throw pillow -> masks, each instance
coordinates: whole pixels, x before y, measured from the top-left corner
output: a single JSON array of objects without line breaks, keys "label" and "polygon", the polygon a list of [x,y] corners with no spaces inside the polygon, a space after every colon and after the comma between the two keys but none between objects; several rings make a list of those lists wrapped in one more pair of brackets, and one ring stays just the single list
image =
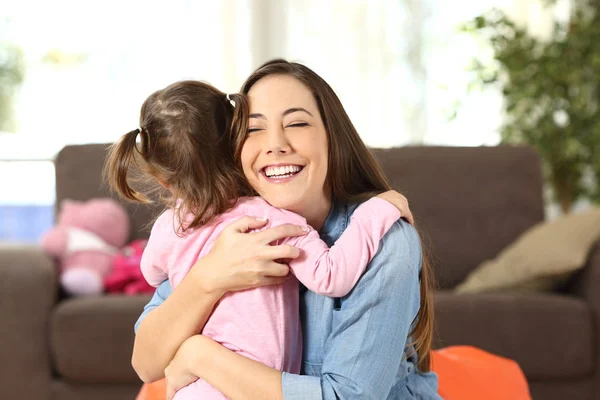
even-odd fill
[{"label": "throw pillow", "polygon": [[459,293],[473,293],[495,291],[532,291],[549,290],[569,277],[576,271],[584,266],[592,247],[600,238],[600,208],[593,208],[584,212],[562,216],[555,220],[538,224],[526,231],[513,243],[499,254],[495,259],[485,261],[467,276],[466,280],[456,287],[455,291]]}]

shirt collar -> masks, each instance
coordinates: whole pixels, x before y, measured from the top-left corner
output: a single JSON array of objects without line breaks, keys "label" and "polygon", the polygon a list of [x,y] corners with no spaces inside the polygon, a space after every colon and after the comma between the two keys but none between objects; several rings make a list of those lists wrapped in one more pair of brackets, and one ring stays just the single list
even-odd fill
[{"label": "shirt collar", "polygon": [[333,203],[329,213],[321,230],[320,233],[321,238],[330,246],[338,239],[346,228],[348,220],[348,209],[346,204],[342,203]]}]

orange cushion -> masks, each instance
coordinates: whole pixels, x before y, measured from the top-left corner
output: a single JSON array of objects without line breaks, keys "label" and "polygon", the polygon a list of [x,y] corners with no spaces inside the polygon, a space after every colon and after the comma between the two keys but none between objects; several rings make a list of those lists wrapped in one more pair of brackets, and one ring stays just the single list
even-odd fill
[{"label": "orange cushion", "polygon": [[[438,393],[446,400],[507,400],[531,400],[527,382],[518,364],[511,360],[497,356],[476,348],[468,346],[454,346],[432,352],[432,370],[438,374],[439,386]],[[149,384],[144,384],[136,400],[164,400],[166,395],[165,379]]]},{"label": "orange cushion", "polygon": [[476,348],[468,346],[456,346],[437,350],[432,352],[432,370],[438,374],[439,387],[437,392],[446,400],[478,400],[482,399],[491,400],[531,400],[528,385],[525,377],[518,364],[512,360],[497,356]]},{"label": "orange cushion", "polygon": [[148,384],[144,384],[141,390],[135,400],[164,400],[166,397],[166,383],[164,379]]}]

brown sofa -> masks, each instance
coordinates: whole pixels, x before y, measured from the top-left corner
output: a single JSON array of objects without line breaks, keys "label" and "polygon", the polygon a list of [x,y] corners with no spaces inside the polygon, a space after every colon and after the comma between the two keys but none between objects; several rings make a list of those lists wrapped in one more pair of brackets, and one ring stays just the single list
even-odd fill
[{"label": "brown sofa", "polygon": [[[600,397],[600,335],[597,328],[600,315],[600,248],[596,248],[583,272],[573,279],[562,292],[549,294],[509,294],[455,295],[451,291],[479,262],[496,254],[529,227],[543,219],[542,191],[539,159],[531,149],[503,147],[475,148],[406,147],[375,151],[393,185],[409,198],[425,241],[430,247],[440,290],[437,295],[437,346],[471,344],[518,361],[528,378],[534,399],[594,399]],[[95,298],[64,299],[60,294],[53,262],[35,246],[3,245],[0,249],[0,351],[0,399],[20,399],[133,399],[141,383],[130,366],[134,322],[149,297],[106,296]],[[56,157],[57,204],[65,197],[82,200],[107,194],[100,177],[106,145],[67,146]],[[135,238],[148,235],[142,228],[156,211],[128,204]]]}]

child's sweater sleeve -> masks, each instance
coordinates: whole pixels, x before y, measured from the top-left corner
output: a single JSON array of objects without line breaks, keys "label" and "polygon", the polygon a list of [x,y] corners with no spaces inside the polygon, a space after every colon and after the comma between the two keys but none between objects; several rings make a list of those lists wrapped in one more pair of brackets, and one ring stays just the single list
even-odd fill
[{"label": "child's sweater sleeve", "polygon": [[147,282],[153,287],[157,287],[168,278],[168,262],[169,252],[173,250],[172,242],[172,238],[175,233],[173,222],[174,218],[172,210],[167,210],[157,218],[153,226],[146,246],[142,255],[140,268],[143,275]]},{"label": "child's sweater sleeve", "polygon": [[297,278],[311,291],[331,297],[342,297],[349,293],[365,270],[367,266],[378,250],[380,240],[401,216],[399,210],[390,203],[377,197],[373,197],[359,206],[352,215],[349,226],[330,249],[320,238],[316,230],[311,230],[307,235],[300,237],[292,244],[301,250],[300,257],[289,262],[289,266]]}]

